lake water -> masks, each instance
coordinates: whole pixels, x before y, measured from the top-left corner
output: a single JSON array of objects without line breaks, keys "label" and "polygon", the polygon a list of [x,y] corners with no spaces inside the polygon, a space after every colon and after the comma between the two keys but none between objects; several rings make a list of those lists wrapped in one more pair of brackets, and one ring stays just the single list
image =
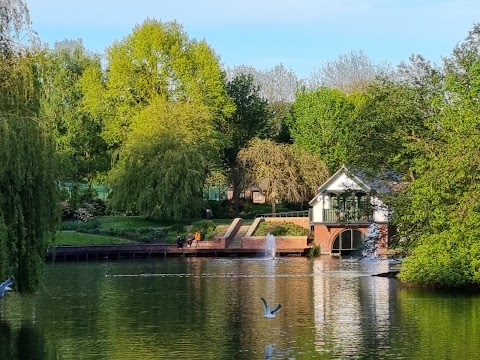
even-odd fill
[{"label": "lake water", "polygon": [[[47,264],[44,283],[37,294],[25,295],[10,293],[0,301],[0,359],[281,359],[480,359],[480,294],[458,294],[408,288],[393,279],[371,276],[388,270],[391,265],[385,261],[360,261],[325,258],[310,259],[306,258],[253,259],[231,258],[174,258],[174,259]],[[282,308],[273,319],[264,318],[261,296],[273,305],[282,304]]]}]

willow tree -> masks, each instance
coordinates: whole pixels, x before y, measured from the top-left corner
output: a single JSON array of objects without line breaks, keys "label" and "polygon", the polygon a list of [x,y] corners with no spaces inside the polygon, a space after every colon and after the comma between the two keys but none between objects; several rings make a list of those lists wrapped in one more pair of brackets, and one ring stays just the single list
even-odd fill
[{"label": "willow tree", "polygon": [[207,109],[185,102],[170,102],[158,100],[133,119],[129,139],[120,155],[120,159],[112,171],[112,204],[119,209],[130,209],[148,217],[175,218],[198,217],[203,204],[203,188],[209,167],[214,160],[219,160],[219,138],[212,120],[212,115]]},{"label": "willow tree", "polygon": [[0,57],[0,279],[14,274],[19,291],[33,291],[39,282],[43,266],[45,249],[49,236],[55,228],[56,220],[56,206],[55,198],[56,188],[52,168],[52,142],[44,123],[37,115],[39,109],[37,76],[36,71],[38,62],[34,55],[18,42],[18,34],[22,29],[21,24],[29,25],[28,11],[24,2],[20,1],[1,3],[2,16],[0,23],[1,50]]},{"label": "willow tree", "polygon": [[319,158],[311,154],[300,148],[296,148],[291,145],[276,143],[268,139],[260,139],[256,138],[249,142],[248,146],[240,151],[238,157],[246,172],[247,176],[248,182],[254,184],[260,188],[267,201],[271,203],[273,213],[276,213],[276,205],[278,201],[286,201],[294,203],[302,203],[311,199],[316,190],[328,177],[328,170],[326,164]]}]

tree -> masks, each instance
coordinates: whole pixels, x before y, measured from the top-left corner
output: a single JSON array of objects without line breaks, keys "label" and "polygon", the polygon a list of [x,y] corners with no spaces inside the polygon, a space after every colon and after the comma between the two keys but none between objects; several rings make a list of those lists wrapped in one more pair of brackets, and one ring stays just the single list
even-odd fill
[{"label": "tree", "polygon": [[267,101],[271,116],[269,122],[269,130],[268,137],[280,142],[290,143],[290,136],[286,122],[289,113],[290,107],[294,100],[296,93],[301,86],[301,82],[293,71],[287,69],[282,63],[270,69],[262,70],[258,70],[250,66],[242,65],[231,69],[227,67],[227,78],[230,80],[240,75],[245,75],[252,76],[254,84],[258,87],[258,95],[263,99]]},{"label": "tree", "polygon": [[209,167],[214,161],[219,159],[220,138],[214,128],[211,113],[205,108],[200,108],[187,102],[171,102],[160,100],[146,108],[134,118],[130,137],[111,175],[112,191],[112,205],[118,209],[129,209],[148,217],[179,218],[197,217],[203,205],[203,188]]},{"label": "tree", "polygon": [[206,107],[212,113],[214,121],[221,125],[226,117],[235,109],[226,93],[224,83],[224,75],[220,68],[218,58],[205,41],[190,40],[179,24],[175,22],[164,23],[148,18],[143,24],[136,26],[132,33],[121,41],[115,42],[107,51],[107,71],[104,78],[98,71],[88,71],[84,82],[86,98],[84,100],[85,107],[96,117],[103,117],[105,125],[103,135],[108,144],[116,148],[120,147],[128,137],[132,119],[144,109],[159,99],[175,102],[188,102]]},{"label": "tree", "polygon": [[2,2],[0,4],[2,12],[0,34],[1,43],[0,74],[0,278],[14,274],[19,291],[33,291],[38,286],[43,266],[45,249],[49,235],[54,231],[56,224],[56,188],[52,165],[52,154],[53,148],[50,135],[43,119],[38,117],[39,106],[37,72],[38,59],[35,54],[19,47],[10,40],[23,30],[23,25],[28,27],[28,13],[24,1]]},{"label": "tree", "polygon": [[64,180],[84,181],[91,183],[94,177],[109,170],[110,160],[107,146],[101,135],[103,124],[100,118],[95,118],[85,110],[82,102],[84,97],[82,82],[82,76],[89,69],[100,71],[101,66],[99,56],[86,52],[80,40],[56,43],[54,50],[46,53],[42,68],[42,83],[41,114],[50,121],[55,142],[58,174],[58,178]]},{"label": "tree", "polygon": [[387,65],[377,65],[373,64],[366,54],[362,51],[357,52],[353,51],[348,54],[339,56],[335,61],[328,62],[314,72],[311,76],[309,88],[314,89],[321,87],[326,87],[339,90],[347,94],[359,91],[363,91],[379,76],[384,76],[390,72]]},{"label": "tree", "polygon": [[328,171],[325,163],[318,158],[301,149],[296,149],[290,145],[286,144],[279,144],[267,139],[260,140],[257,138],[250,141],[247,147],[241,150],[238,155],[243,167],[247,174],[249,182],[257,185],[262,191],[267,200],[272,204],[272,212],[276,213],[276,202],[282,200],[297,203],[304,202],[311,199],[317,187],[328,178]]},{"label": "tree", "polygon": [[349,162],[350,131],[349,131],[355,109],[354,105],[345,94],[338,90],[325,88],[321,88],[314,91],[305,91],[298,93],[295,102],[292,104],[291,113],[288,124],[293,141],[295,145],[312,153],[324,160],[327,164],[330,171],[333,171],[342,165]]},{"label": "tree", "polygon": [[443,91],[432,99],[436,121],[429,122],[433,136],[422,140],[422,148],[427,149],[412,162],[417,175],[397,200],[395,211],[400,232],[404,244],[412,248],[412,254],[404,265],[401,276],[402,280],[422,285],[445,287],[461,287],[480,286],[479,257],[480,252],[478,224],[480,220],[480,192],[478,187],[480,163],[479,135],[480,123],[478,98],[480,94],[479,79],[480,50],[478,46],[480,38],[480,26],[475,25],[466,40],[455,48],[451,57],[445,59]]},{"label": "tree", "polygon": [[227,124],[226,131],[230,144],[225,150],[225,163],[229,173],[229,180],[233,187],[233,197],[235,208],[235,214],[239,213],[240,194],[244,186],[244,174],[241,167],[237,162],[237,154],[252,138],[265,136],[267,132],[267,123],[269,119],[268,103],[258,95],[259,88],[254,85],[253,77],[249,75],[239,75],[227,84],[227,92],[233,100],[236,107],[235,112],[226,120]]},{"label": "tree", "polygon": [[434,118],[427,99],[420,95],[420,91],[407,83],[399,82],[393,82],[387,79],[375,81],[361,96],[361,102],[356,105],[349,127],[349,164],[377,177],[382,173],[395,172],[406,176],[411,181],[415,176],[413,162],[418,156],[422,156],[426,150],[423,145],[425,140],[433,137],[435,130],[431,123]]},{"label": "tree", "polygon": [[12,54],[12,52],[19,48],[25,41],[23,40],[32,40],[36,37],[30,26],[30,17],[27,5],[24,0],[0,0],[0,50],[0,54],[7,56]]}]

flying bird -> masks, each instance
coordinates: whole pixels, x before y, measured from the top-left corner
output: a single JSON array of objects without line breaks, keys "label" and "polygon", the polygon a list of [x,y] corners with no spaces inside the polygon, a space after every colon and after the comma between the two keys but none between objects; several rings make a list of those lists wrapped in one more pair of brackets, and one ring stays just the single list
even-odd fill
[{"label": "flying bird", "polygon": [[12,278],[9,278],[1,284],[0,285],[0,299],[3,298],[6,292],[6,291],[10,291],[12,290],[11,286],[12,286],[14,282]]},{"label": "flying bird", "polygon": [[261,298],[262,301],[264,306],[264,316],[268,318],[274,318],[276,313],[281,309],[281,305],[279,304],[275,309],[271,310],[270,307],[264,298]]}]

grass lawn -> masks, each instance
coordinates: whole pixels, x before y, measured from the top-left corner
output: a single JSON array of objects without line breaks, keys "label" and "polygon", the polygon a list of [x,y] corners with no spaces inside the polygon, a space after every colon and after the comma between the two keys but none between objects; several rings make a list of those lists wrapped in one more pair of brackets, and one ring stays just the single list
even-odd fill
[{"label": "grass lawn", "polygon": [[[156,220],[148,219],[138,216],[124,216],[102,216],[97,218],[99,224],[99,228],[104,230],[113,229],[135,229],[149,227],[159,227],[177,229],[183,230],[184,227],[198,221],[205,220],[203,219],[183,219],[179,220],[165,219]],[[217,225],[223,225],[230,224],[234,219],[215,219],[210,219]],[[250,223],[254,221],[251,219],[247,219],[243,222]]]},{"label": "grass lawn", "polygon": [[[58,232],[55,241],[53,245],[107,245],[131,243],[137,242],[126,238],[126,233],[143,233],[157,229],[164,229],[168,235],[167,242],[173,242],[177,235],[185,236],[187,231],[186,227],[194,223],[205,219],[185,219],[177,220],[167,219],[153,220],[138,216],[112,215],[114,216],[103,216],[97,217],[92,223],[74,223]],[[228,227],[234,219],[220,219],[214,218],[210,220],[217,226],[219,233],[225,232]],[[253,218],[248,219],[244,219],[244,225],[249,225],[253,223]],[[92,233],[92,230],[95,230],[101,234]],[[262,207],[267,209],[268,205]]]},{"label": "grass lawn", "polygon": [[[128,216],[120,215],[118,216],[102,216],[95,218],[93,222],[79,223],[72,223],[57,233],[55,241],[53,245],[57,246],[64,245],[111,245],[115,244],[155,242],[162,238],[162,234],[167,234],[166,242],[174,242],[177,235],[184,237],[188,231],[185,227],[203,219],[159,220],[154,220],[148,219],[138,216]],[[211,219],[221,232],[226,230],[234,219]]]},{"label": "grass lawn", "polygon": [[55,241],[53,245],[57,246],[64,245],[83,245],[87,246],[92,245],[113,245],[133,243],[132,241],[125,239],[113,237],[96,235],[83,233],[79,233],[74,231],[58,231],[55,237]]}]

